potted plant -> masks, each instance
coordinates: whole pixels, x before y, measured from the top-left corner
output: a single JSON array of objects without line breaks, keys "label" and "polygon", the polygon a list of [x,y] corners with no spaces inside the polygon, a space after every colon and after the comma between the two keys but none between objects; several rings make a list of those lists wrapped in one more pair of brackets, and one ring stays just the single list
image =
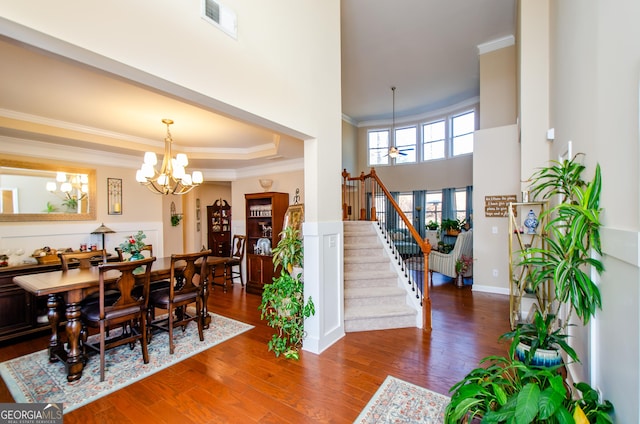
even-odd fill
[{"label": "potted plant", "polygon": [[463,279],[465,274],[471,269],[473,262],[473,258],[465,255],[461,255],[456,261],[455,265],[456,277],[456,286],[460,288],[464,287],[464,283]]},{"label": "potted plant", "polygon": [[274,352],[277,358],[281,354],[290,359],[299,359],[299,349],[302,345],[305,334],[304,327],[304,319],[315,314],[315,307],[311,298],[304,302],[304,287],[300,268],[303,264],[303,249],[302,240],[298,237],[299,231],[290,226],[281,231],[281,238],[273,252],[274,270],[280,268],[280,273],[278,277],[273,278],[273,282],[264,286],[261,303],[259,307],[261,311],[261,319],[265,319],[270,327],[275,328],[276,332],[268,343],[269,350]]},{"label": "potted plant", "polygon": [[573,361],[580,362],[578,357],[575,351],[567,342],[568,335],[564,333],[564,328],[554,327],[555,315],[551,314],[544,315],[536,309],[532,322],[528,323],[521,323],[514,331],[503,334],[500,338],[514,340],[516,344],[515,354],[517,358],[524,363],[539,366],[554,366],[562,364],[562,357],[560,353],[560,349],[564,350]]},{"label": "potted plant", "polygon": [[438,230],[439,224],[436,222],[432,220],[430,220],[426,225],[426,229],[430,231],[436,231]]},{"label": "potted plant", "polygon": [[563,197],[561,202],[543,213],[549,217],[541,235],[547,244],[542,247],[524,249],[521,253],[521,265],[531,268],[530,283],[534,291],[547,282],[552,282],[555,302],[549,302],[541,312],[543,316],[550,315],[557,318],[560,307],[568,303],[569,309],[568,315],[562,326],[566,327],[574,313],[586,325],[601,306],[601,295],[598,287],[590,275],[590,267],[599,275],[605,270],[602,262],[593,256],[592,251],[601,256],[600,227],[600,214],[601,172],[598,164],[592,180],[586,183],[581,176],[586,167],[576,161],[576,157],[562,162],[553,161],[551,165],[540,169],[533,175],[531,189],[534,196],[541,193],[544,200],[559,194]]},{"label": "potted plant", "polygon": [[[579,361],[577,354],[567,343],[566,329],[574,312],[586,325],[601,306],[600,292],[588,273],[590,267],[599,274],[603,271],[603,264],[591,255],[591,251],[601,254],[599,227],[601,180],[600,167],[596,166],[594,177],[589,183],[581,179],[585,167],[575,161],[576,157],[539,169],[532,177],[532,193],[542,195],[545,200],[559,194],[563,198],[561,202],[544,213],[550,215],[542,234],[548,247],[523,249],[520,264],[530,268],[531,272],[529,278],[534,291],[547,282],[553,283],[554,300],[535,312],[532,323],[525,323],[501,337],[512,339],[508,357],[492,356],[481,361],[487,366],[472,371],[461,381],[452,387],[452,399],[445,412],[445,422],[450,423],[476,421],[496,423],[511,422],[525,423],[542,422],[613,423],[610,414],[614,407],[609,402],[600,403],[598,393],[585,383],[574,384],[580,395],[567,387],[558,369],[563,366],[562,362],[548,367],[535,365],[533,360],[535,352],[546,347],[562,348],[572,360]],[[563,303],[569,306],[568,316],[562,324],[557,320],[558,312]],[[522,341],[530,347],[528,353],[522,346]]]},{"label": "potted plant", "polygon": [[560,365],[552,367],[540,367],[522,362],[515,358],[514,353],[517,344],[515,338],[511,345],[508,357],[492,356],[483,359],[481,363],[487,365],[473,370],[451,388],[452,398],[445,411],[445,424],[478,422],[495,423],[515,422],[520,423],[547,422],[570,423],[613,423],[611,416],[613,405],[608,401],[600,402],[598,393],[586,383],[578,383],[573,386],[578,391],[571,390],[563,380],[563,376],[557,371]]},{"label": "potted plant", "polygon": [[461,232],[463,224],[463,220],[455,219],[443,219],[441,223],[441,227],[444,232],[448,235],[457,235]]}]

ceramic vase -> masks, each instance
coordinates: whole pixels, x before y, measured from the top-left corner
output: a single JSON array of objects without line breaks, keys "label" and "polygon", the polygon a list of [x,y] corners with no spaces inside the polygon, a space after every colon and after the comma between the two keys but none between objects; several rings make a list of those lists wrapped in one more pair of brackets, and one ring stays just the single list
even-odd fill
[{"label": "ceramic vase", "polygon": [[524,222],[524,225],[527,230],[528,235],[529,234],[535,234],[538,226],[539,222],[533,210],[530,210]]}]

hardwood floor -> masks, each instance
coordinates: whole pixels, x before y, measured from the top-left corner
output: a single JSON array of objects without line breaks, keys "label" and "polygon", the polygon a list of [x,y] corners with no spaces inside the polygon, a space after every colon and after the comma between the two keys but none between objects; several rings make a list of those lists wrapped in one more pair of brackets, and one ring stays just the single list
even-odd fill
[{"label": "hardwood floor", "polygon": [[[498,340],[499,335],[509,330],[508,297],[471,291],[469,286],[462,289],[455,288],[451,279],[435,279],[431,295],[433,306],[433,330],[429,334],[419,329],[405,329],[350,333],[320,355],[302,351],[300,362],[276,357],[265,347],[273,332],[260,319],[258,308],[260,296],[246,293],[238,284],[226,293],[216,287],[209,299],[210,311],[254,325],[253,329],[138,382],[65,415],[64,424],[81,423],[271,423],[352,423],[387,376],[391,375],[444,394],[486,355],[506,353],[507,344]],[[47,335],[0,347],[0,362],[47,347]],[[0,402],[14,402],[4,383],[0,381]]]}]

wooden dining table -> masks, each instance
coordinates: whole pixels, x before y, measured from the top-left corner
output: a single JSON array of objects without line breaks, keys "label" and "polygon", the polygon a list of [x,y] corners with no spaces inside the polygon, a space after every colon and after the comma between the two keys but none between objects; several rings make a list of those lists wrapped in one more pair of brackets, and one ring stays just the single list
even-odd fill
[{"label": "wooden dining table", "polygon": [[[69,382],[80,379],[86,360],[79,343],[82,326],[81,319],[81,302],[90,294],[99,290],[99,273],[97,265],[89,268],[78,268],[17,276],[13,278],[13,282],[25,290],[37,296],[47,296],[48,319],[51,327],[51,335],[48,350],[50,362],[64,361]],[[201,318],[205,327],[208,328],[211,318],[207,308],[207,301],[209,293],[209,282],[215,274],[215,267],[223,264],[230,258],[209,256],[207,260],[209,271],[203,287],[203,309]],[[159,257],[152,263],[151,274],[151,282],[170,278],[171,264],[171,257]],[[58,329],[60,323],[59,304],[61,297],[65,304],[66,331],[68,348],[65,349],[65,343],[61,341]],[[117,269],[106,273],[106,280],[115,280],[119,275]]]}]

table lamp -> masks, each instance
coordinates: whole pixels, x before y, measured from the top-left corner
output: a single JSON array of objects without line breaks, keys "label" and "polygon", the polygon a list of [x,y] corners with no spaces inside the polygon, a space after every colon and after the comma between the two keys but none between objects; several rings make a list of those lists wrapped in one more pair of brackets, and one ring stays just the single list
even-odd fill
[{"label": "table lamp", "polygon": [[107,227],[102,222],[101,226],[94,230],[91,234],[101,234],[102,236],[102,249],[105,249],[105,234],[110,233],[115,233],[115,231]]}]

